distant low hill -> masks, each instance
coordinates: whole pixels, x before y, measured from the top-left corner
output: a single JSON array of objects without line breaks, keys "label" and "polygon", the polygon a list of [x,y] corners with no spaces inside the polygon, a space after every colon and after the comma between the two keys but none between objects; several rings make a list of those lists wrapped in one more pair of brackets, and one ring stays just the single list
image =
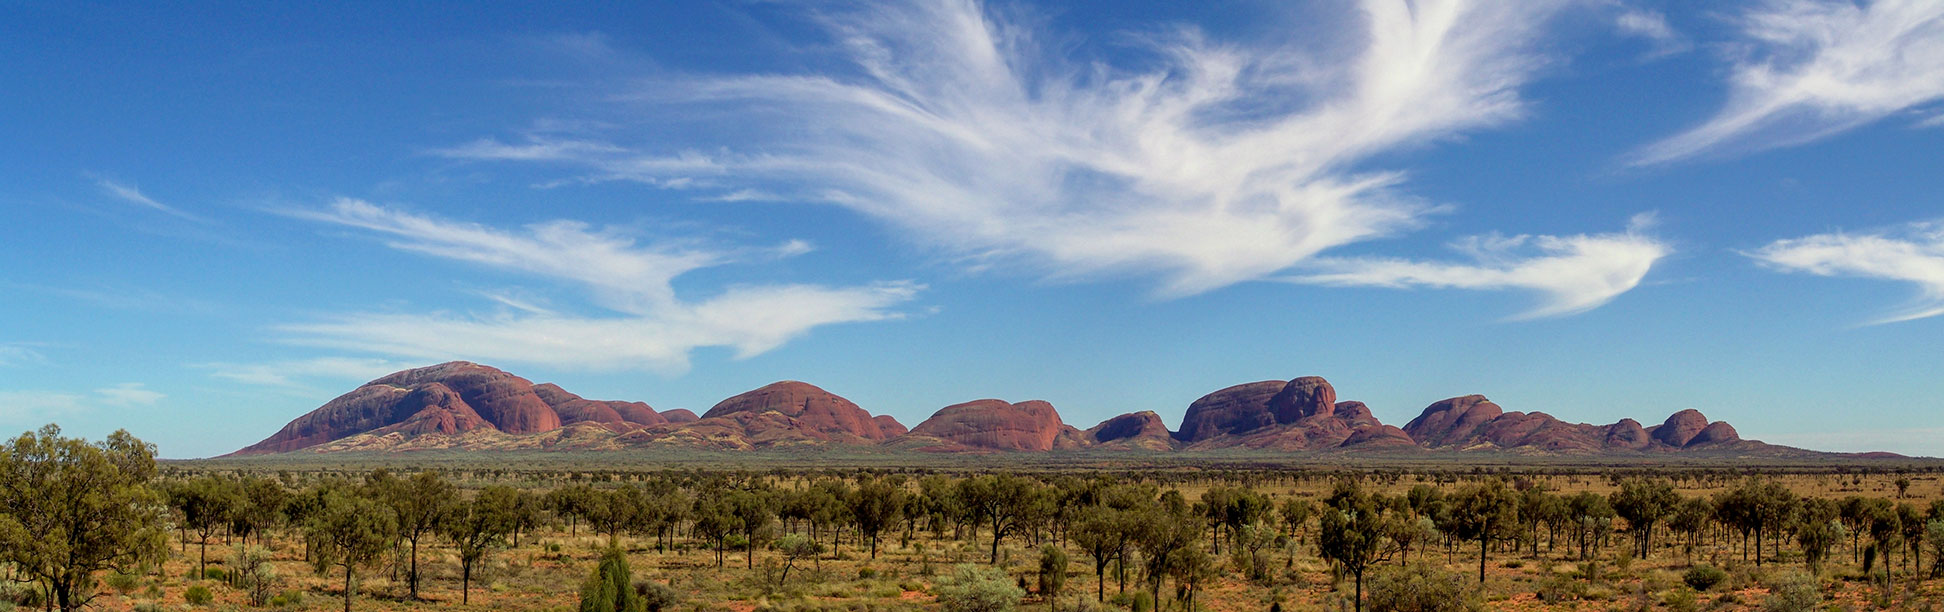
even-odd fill
[{"label": "distant low hill", "polygon": [[738,450],[775,448],[872,447],[934,453],[1026,453],[1101,450],[1167,453],[1227,450],[1268,453],[1483,452],[1578,456],[1650,456],[1698,452],[1755,457],[1809,457],[1830,454],[1743,440],[1729,423],[1708,420],[1697,410],[1683,410],[1650,427],[1627,418],[1607,426],[1566,422],[1541,412],[1509,412],[1479,394],[1436,401],[1402,428],[1381,423],[1361,401],[1339,401],[1331,383],[1315,376],[1241,384],[1209,393],[1188,405],[1179,431],[1169,431],[1158,413],[1144,411],[1116,416],[1083,431],[1064,422],[1050,402],[981,399],[948,406],[910,429],[888,415],[874,415],[847,399],[805,382],[781,381],[725,399],[699,417],[686,410],[658,412],[644,402],[588,400],[552,384],[539,384],[493,367],[462,361],[400,371],[367,383],[294,420],[273,435],[231,455],[254,455],[294,452],[395,451],[438,449],[487,450],[610,450],[651,447]]}]

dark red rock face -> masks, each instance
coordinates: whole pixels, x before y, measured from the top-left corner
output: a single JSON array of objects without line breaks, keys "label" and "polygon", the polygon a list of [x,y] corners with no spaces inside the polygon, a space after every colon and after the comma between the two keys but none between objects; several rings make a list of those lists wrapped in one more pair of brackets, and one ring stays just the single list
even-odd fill
[{"label": "dark red rock face", "polygon": [[1502,408],[1481,395],[1469,395],[1440,401],[1428,406],[1421,415],[1406,425],[1402,431],[1422,445],[1434,447],[1464,444],[1472,439],[1479,428],[1503,414]]},{"label": "dark red rock face", "polygon": [[1689,440],[1687,446],[1692,447],[1709,444],[1741,441],[1737,431],[1729,424],[1722,421],[1717,421],[1710,424],[1695,436]]},{"label": "dark red rock face", "polygon": [[570,423],[593,422],[617,431],[661,424],[666,422],[644,403],[586,400],[551,384],[535,385],[525,379],[491,367],[465,362],[448,363],[402,371],[374,380],[292,421],[272,436],[237,453],[256,454],[297,450],[361,434],[452,435],[482,428],[517,434],[551,431]]},{"label": "dark red rock face", "polygon": [[1086,438],[1098,444],[1129,440],[1146,440],[1159,441],[1165,444],[1171,436],[1160,416],[1152,411],[1142,411],[1113,417],[1085,431]]},{"label": "dark red rock face", "polygon": [[1307,376],[1289,381],[1268,403],[1268,409],[1278,424],[1287,424],[1311,417],[1327,417],[1332,415],[1337,400],[1334,388],[1323,377]]},{"label": "dark red rock face", "polygon": [[700,419],[697,415],[691,411],[686,409],[675,409],[659,413],[668,423],[679,424],[693,422]]},{"label": "dark red rock face", "polygon": [[1627,418],[1604,428],[1604,446],[1617,449],[1638,450],[1646,448],[1652,443],[1652,439],[1641,425],[1633,419]]},{"label": "dark red rock face", "polygon": [[1223,435],[1248,432],[1275,424],[1275,417],[1267,408],[1269,400],[1279,394],[1288,383],[1281,381],[1260,381],[1221,389],[1196,400],[1188,408],[1176,438],[1192,443]]},{"label": "dark red rock face", "polygon": [[872,418],[878,425],[881,431],[888,438],[905,435],[909,430],[893,417],[889,415],[877,415]]},{"label": "dark red rock face", "polygon": [[497,369],[468,362],[450,362],[444,364],[402,371],[376,380],[369,384],[409,388],[425,383],[438,382],[453,390],[484,419],[501,431],[512,434],[535,433],[558,429],[562,424],[558,414],[534,392],[533,383],[525,379]]},{"label": "dark red rock face", "polygon": [[1075,438],[1079,432],[1065,425],[1052,405],[1044,401],[1034,400],[1012,404],[996,399],[982,399],[946,407],[940,410],[930,418],[911,429],[910,435],[934,438],[969,448],[1011,451],[1046,451],[1062,447],[1063,437]]},{"label": "dark red rock face", "polygon": [[702,420],[744,413],[775,412],[795,420],[798,429],[813,437],[828,437],[834,435],[852,436],[871,441],[881,441],[897,434],[886,434],[873,416],[848,400],[810,384],[796,381],[784,381],[771,384],[730,398],[718,403],[703,415]]},{"label": "dark red rock face", "polygon": [[1650,432],[1654,440],[1666,445],[1678,448],[1685,447],[1696,436],[1709,426],[1708,419],[1698,411],[1693,409],[1685,409],[1672,415],[1661,425],[1656,427]]}]

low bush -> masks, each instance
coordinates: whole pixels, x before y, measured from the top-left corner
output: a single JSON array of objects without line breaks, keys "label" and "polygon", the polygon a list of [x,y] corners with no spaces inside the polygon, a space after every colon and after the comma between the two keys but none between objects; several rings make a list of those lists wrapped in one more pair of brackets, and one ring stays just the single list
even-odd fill
[{"label": "low bush", "polygon": [[183,596],[185,601],[190,604],[198,606],[205,605],[212,601],[213,596],[209,588],[203,585],[194,585],[187,588],[184,592]]},{"label": "low bush", "polygon": [[1706,591],[1727,580],[1729,576],[1727,572],[1710,565],[1697,565],[1692,567],[1683,574],[1683,582],[1697,591]]},{"label": "low bush", "polygon": [[1014,609],[1020,599],[1024,597],[1024,591],[1013,584],[1003,571],[993,568],[984,568],[972,565],[961,565],[955,569],[952,576],[937,588],[937,600],[946,612],[1007,612]]},{"label": "low bush", "polygon": [[1484,606],[1466,579],[1457,574],[1423,565],[1412,565],[1379,572],[1367,583],[1366,594],[1369,608],[1376,610],[1390,610],[1400,612],[1453,612],[1483,610]]},{"label": "low bush", "polygon": [[1819,580],[1805,572],[1792,571],[1780,575],[1769,586],[1770,594],[1764,602],[1763,609],[1771,612],[1806,612],[1819,609],[1823,599]]}]

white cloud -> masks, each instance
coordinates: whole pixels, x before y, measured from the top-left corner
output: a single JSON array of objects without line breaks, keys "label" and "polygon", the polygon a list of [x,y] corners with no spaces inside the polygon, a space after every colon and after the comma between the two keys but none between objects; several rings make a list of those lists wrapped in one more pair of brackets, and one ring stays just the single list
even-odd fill
[{"label": "white cloud", "polygon": [[147,389],[142,383],[122,383],[114,386],[98,389],[94,392],[101,403],[109,406],[122,407],[152,406],[167,396],[162,393]]},{"label": "white cloud", "polygon": [[302,387],[299,381],[313,379],[367,381],[398,371],[429,364],[425,362],[404,362],[378,358],[322,357],[302,360],[282,360],[260,363],[210,363],[197,366],[210,370],[213,377],[246,384],[287,387]]},{"label": "white cloud", "polygon": [[33,390],[0,390],[0,424],[20,425],[41,422],[79,412],[86,407],[87,401],[84,396],[71,393]]},{"label": "white cloud", "polygon": [[742,152],[658,152],[652,147],[613,145],[609,139],[540,134],[511,145],[489,140],[443,152],[468,159],[561,162],[593,169],[587,180],[640,180],[661,186],[720,187],[730,201],[751,193],[840,205],[890,224],[977,267],[1016,262],[1056,280],[1132,274],[1159,278],[1163,295],[1183,295],[1276,275],[1327,249],[1411,230],[1428,214],[1444,210],[1400,192],[1401,173],[1362,168],[1375,157],[1519,118],[1526,107],[1516,92],[1547,60],[1533,49],[1540,25],[1566,2],[1366,1],[1349,24],[1312,24],[1318,31],[1351,32],[1338,38],[1298,34],[1276,44],[1219,43],[1189,29],[1128,34],[1143,58],[1118,65],[1080,62],[1047,50],[1037,32],[964,1],[883,4],[819,13],[817,19],[837,41],[846,69],[814,74],[733,76],[654,84],[636,93],[652,121],[734,122],[710,133],[746,141],[709,144]]},{"label": "white cloud", "polygon": [[1650,215],[1637,216],[1629,230],[1623,233],[1563,236],[1489,236],[1468,238],[1453,246],[1471,257],[1472,263],[1454,264],[1379,258],[1319,258],[1309,263],[1309,271],[1286,279],[1292,282],[1338,286],[1367,286],[1396,288],[1511,289],[1534,291],[1541,296],[1541,304],[1518,318],[1537,318],[1574,314],[1591,310],[1636,287],[1657,261],[1672,252],[1668,245],[1643,233],[1652,220]]},{"label": "white cloud", "polygon": [[30,346],[16,343],[0,343],[0,367],[15,366],[33,364],[42,364],[46,362],[45,356]]},{"label": "white cloud", "polygon": [[511,231],[402,212],[355,200],[340,200],[324,211],[296,213],[302,217],[391,235],[393,248],[577,283],[591,289],[598,303],[615,313],[607,316],[578,316],[530,306],[488,315],[350,313],[280,327],[293,343],[430,360],[462,358],[500,363],[516,362],[603,369],[639,367],[669,372],[686,370],[690,351],[703,347],[731,347],[742,358],[766,352],[823,325],[899,318],[894,308],[912,299],[922,287],[904,281],[853,287],[828,287],[800,284],[732,286],[705,300],[685,300],[675,295],[671,280],[689,271],[746,260],[796,256],[812,250],[808,243],[794,240],[766,249],[717,250],[694,244],[644,244],[613,230],[595,230],[581,223],[555,221]]},{"label": "white cloud", "polygon": [[125,202],[191,220],[200,220],[195,216],[176,208],[157,201],[148,196],[135,187],[104,179],[98,179],[96,184],[110,195]]},{"label": "white cloud", "polygon": [[1873,323],[1889,323],[1944,315],[1944,223],[1915,223],[1897,230],[1870,234],[1829,233],[1776,241],[1746,255],[1778,270],[1834,277],[1856,277],[1905,282],[1916,286],[1917,295],[1909,306]]},{"label": "white cloud", "polygon": [[1861,4],[1845,0],[1769,0],[1741,15],[1738,21],[1742,38],[1731,71],[1727,103],[1716,115],[1695,128],[1644,148],[1630,160],[1637,165],[1655,164],[1710,153],[1744,152],[1805,143],[1866,124],[1902,111],[1944,99],[1944,4],[1933,0],[1878,0]]},{"label": "white cloud", "polygon": [[1635,8],[1623,8],[1615,19],[1615,26],[1621,33],[1643,39],[1652,45],[1652,50],[1647,57],[1651,59],[1683,52],[1691,48],[1690,43],[1669,25],[1664,14],[1651,10]]}]

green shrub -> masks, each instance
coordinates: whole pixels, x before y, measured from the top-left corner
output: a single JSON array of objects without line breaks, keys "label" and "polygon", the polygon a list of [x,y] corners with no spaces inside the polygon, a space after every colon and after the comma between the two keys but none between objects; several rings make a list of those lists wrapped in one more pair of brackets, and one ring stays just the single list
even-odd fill
[{"label": "green shrub", "polygon": [[155,584],[151,584],[143,589],[142,596],[151,599],[159,599],[163,597],[164,593],[160,586]]},{"label": "green shrub", "polygon": [[221,568],[213,567],[205,569],[202,577],[206,579],[220,581],[225,580],[227,573]]},{"label": "green shrub", "polygon": [[1010,580],[1003,571],[993,568],[983,568],[971,565],[960,565],[954,571],[952,576],[937,588],[937,600],[946,612],[1007,612],[1014,609],[1025,593]]},{"label": "green shrub", "polygon": [[672,608],[683,600],[681,596],[671,588],[663,583],[652,581],[636,582],[634,586],[636,594],[641,601],[643,609],[647,612],[661,612]]},{"label": "green shrub", "polygon": [[1694,612],[1699,609],[1698,597],[1694,590],[1686,588],[1678,588],[1669,591],[1664,595],[1661,602],[1663,606],[1675,612]]},{"label": "green shrub", "polygon": [[1574,601],[1587,599],[1589,584],[1570,575],[1562,574],[1554,574],[1541,581],[1535,593],[1539,600],[1548,603],[1556,603],[1566,601]]},{"label": "green shrub", "polygon": [[1697,591],[1706,591],[1727,580],[1729,575],[1725,571],[1710,565],[1697,565],[1692,567],[1683,574],[1683,582]]},{"label": "green shrub", "polygon": [[637,594],[631,579],[631,572],[623,552],[617,547],[610,547],[603,554],[597,566],[581,587],[579,608],[580,612],[644,612],[644,602]]},{"label": "green shrub", "polygon": [[1145,591],[1138,591],[1132,595],[1130,609],[1133,612],[1151,612],[1155,609],[1154,601],[1150,594]]},{"label": "green shrub", "polygon": [[137,604],[132,607],[133,612],[163,612],[163,608],[159,603],[153,602],[143,602]]},{"label": "green shrub", "polygon": [[877,570],[869,566],[860,567],[857,573],[857,578],[861,580],[869,580],[877,577]]},{"label": "green shrub", "polygon": [[1764,610],[1771,612],[1806,612],[1818,609],[1823,599],[1819,580],[1805,572],[1793,571],[1782,575],[1770,586],[1770,594],[1764,602]]},{"label": "green shrub", "polygon": [[135,575],[119,572],[115,572],[108,575],[105,580],[106,584],[117,593],[125,596],[135,591],[139,584],[139,578]]},{"label": "green shrub", "polygon": [[304,604],[305,595],[302,591],[292,590],[285,590],[269,599],[269,605],[276,607],[298,607]]},{"label": "green shrub", "polygon": [[190,604],[199,606],[208,604],[213,598],[212,594],[208,587],[201,585],[193,585],[185,590],[183,596],[186,602]]},{"label": "green shrub", "polygon": [[1457,574],[1419,564],[1380,572],[1367,583],[1366,593],[1369,609],[1403,612],[1452,612],[1482,610],[1484,606],[1475,592],[1468,588],[1469,582]]}]

